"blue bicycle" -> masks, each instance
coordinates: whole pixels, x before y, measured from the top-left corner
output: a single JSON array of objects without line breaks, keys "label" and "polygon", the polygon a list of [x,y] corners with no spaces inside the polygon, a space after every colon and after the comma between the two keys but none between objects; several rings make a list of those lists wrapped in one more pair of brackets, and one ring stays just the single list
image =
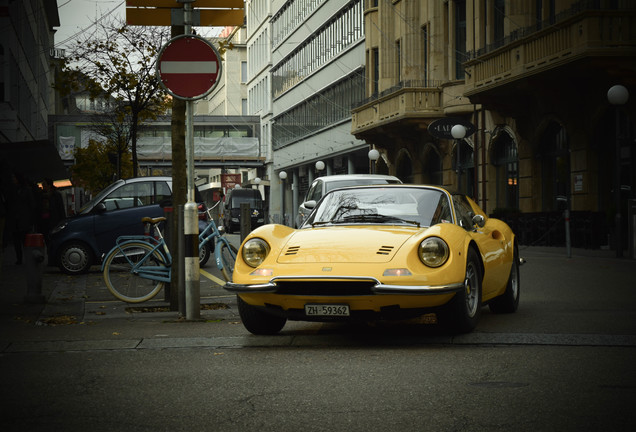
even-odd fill
[{"label": "blue bicycle", "polygon": [[[102,265],[103,277],[108,289],[117,298],[128,303],[137,303],[149,300],[159,293],[166,282],[170,282],[171,278],[172,257],[158,225],[167,219],[163,217],[154,218],[144,217],[141,221],[149,226],[147,231],[155,235],[131,236],[122,236],[117,239],[116,244],[106,256]],[[199,243],[200,259],[206,260],[209,253],[208,243],[214,242],[214,252],[217,266],[227,281],[231,280],[237,253],[237,248],[228,241],[215,223],[211,213],[214,207],[206,210],[208,222],[207,226],[199,235]]]}]

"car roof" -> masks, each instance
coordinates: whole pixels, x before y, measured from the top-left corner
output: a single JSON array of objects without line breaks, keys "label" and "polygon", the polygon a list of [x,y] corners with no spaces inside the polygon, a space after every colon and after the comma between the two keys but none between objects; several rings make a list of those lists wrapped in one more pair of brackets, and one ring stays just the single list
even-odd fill
[{"label": "car roof", "polygon": [[397,177],[389,175],[375,174],[337,174],[335,175],[331,175],[318,177],[313,181],[321,180],[327,182],[332,181],[336,181],[348,179],[364,179],[373,178],[391,180],[396,180],[401,181]]},{"label": "car roof", "polygon": [[399,184],[381,184],[359,185],[354,185],[336,189],[335,190],[349,189],[368,188],[409,188],[407,187],[416,188],[420,188],[437,189],[445,192],[451,195],[456,195],[457,192],[446,187],[441,185],[423,184],[405,184],[401,183]]},{"label": "car roof", "polygon": [[132,183],[142,181],[167,181],[171,182],[173,177],[169,176],[148,176],[146,177],[137,177],[125,179],[122,180],[126,183]]}]

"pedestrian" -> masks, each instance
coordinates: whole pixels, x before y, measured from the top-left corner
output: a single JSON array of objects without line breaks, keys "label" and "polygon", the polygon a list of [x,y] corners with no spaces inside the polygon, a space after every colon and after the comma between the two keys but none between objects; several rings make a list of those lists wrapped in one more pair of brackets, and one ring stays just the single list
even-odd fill
[{"label": "pedestrian", "polygon": [[8,192],[8,218],[7,222],[12,236],[16,257],[16,264],[22,264],[23,258],[23,245],[27,233],[32,232],[35,221],[35,211],[36,207],[35,200],[31,187],[20,173],[14,173],[12,176],[12,188]]},{"label": "pedestrian", "polygon": [[66,217],[62,195],[56,188],[52,179],[46,178],[43,183],[43,188],[40,218],[41,231],[47,241],[48,241],[51,229],[52,229],[62,220]]}]

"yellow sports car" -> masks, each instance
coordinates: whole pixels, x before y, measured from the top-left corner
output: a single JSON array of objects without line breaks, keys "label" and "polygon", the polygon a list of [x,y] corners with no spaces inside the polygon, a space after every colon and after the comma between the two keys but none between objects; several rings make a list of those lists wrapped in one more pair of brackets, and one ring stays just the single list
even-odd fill
[{"label": "yellow sports car", "polygon": [[300,229],[274,224],[262,226],[251,232],[240,247],[232,279],[224,287],[238,294],[239,313],[246,329],[255,334],[273,334],[280,331],[288,319],[308,321],[406,319],[434,312],[440,321],[459,333],[472,331],[477,324],[482,306],[487,303],[493,312],[514,313],[519,305],[520,285],[518,246],[514,234],[505,222],[489,217],[467,196],[451,192],[442,187],[414,185],[377,185],[345,188],[332,191],[322,198]]}]

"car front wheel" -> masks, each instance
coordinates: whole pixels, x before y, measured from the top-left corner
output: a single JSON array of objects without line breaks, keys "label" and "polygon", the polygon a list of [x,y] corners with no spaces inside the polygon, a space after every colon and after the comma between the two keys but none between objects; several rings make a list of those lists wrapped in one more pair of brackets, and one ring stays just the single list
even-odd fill
[{"label": "car front wheel", "polygon": [[286,322],[286,318],[276,316],[267,313],[255,307],[250,305],[237,296],[238,308],[241,319],[245,328],[254,335],[270,335],[278,333],[284,326]]},{"label": "car front wheel", "polygon": [[520,283],[519,260],[519,256],[518,247],[515,245],[513,260],[509,277],[507,284],[506,289],[502,295],[492,300],[489,305],[490,309],[493,313],[515,313],[518,307],[520,295]]},{"label": "car front wheel", "polygon": [[72,242],[63,246],[60,250],[58,264],[61,271],[70,275],[76,275],[86,273],[89,269],[93,262],[92,254],[89,248],[86,244],[79,242]]},{"label": "car front wheel", "polygon": [[482,290],[482,276],[481,268],[477,253],[474,249],[470,248],[467,255],[466,270],[463,289],[455,294],[443,316],[442,320],[456,333],[467,333],[473,331],[479,320],[481,314]]}]

